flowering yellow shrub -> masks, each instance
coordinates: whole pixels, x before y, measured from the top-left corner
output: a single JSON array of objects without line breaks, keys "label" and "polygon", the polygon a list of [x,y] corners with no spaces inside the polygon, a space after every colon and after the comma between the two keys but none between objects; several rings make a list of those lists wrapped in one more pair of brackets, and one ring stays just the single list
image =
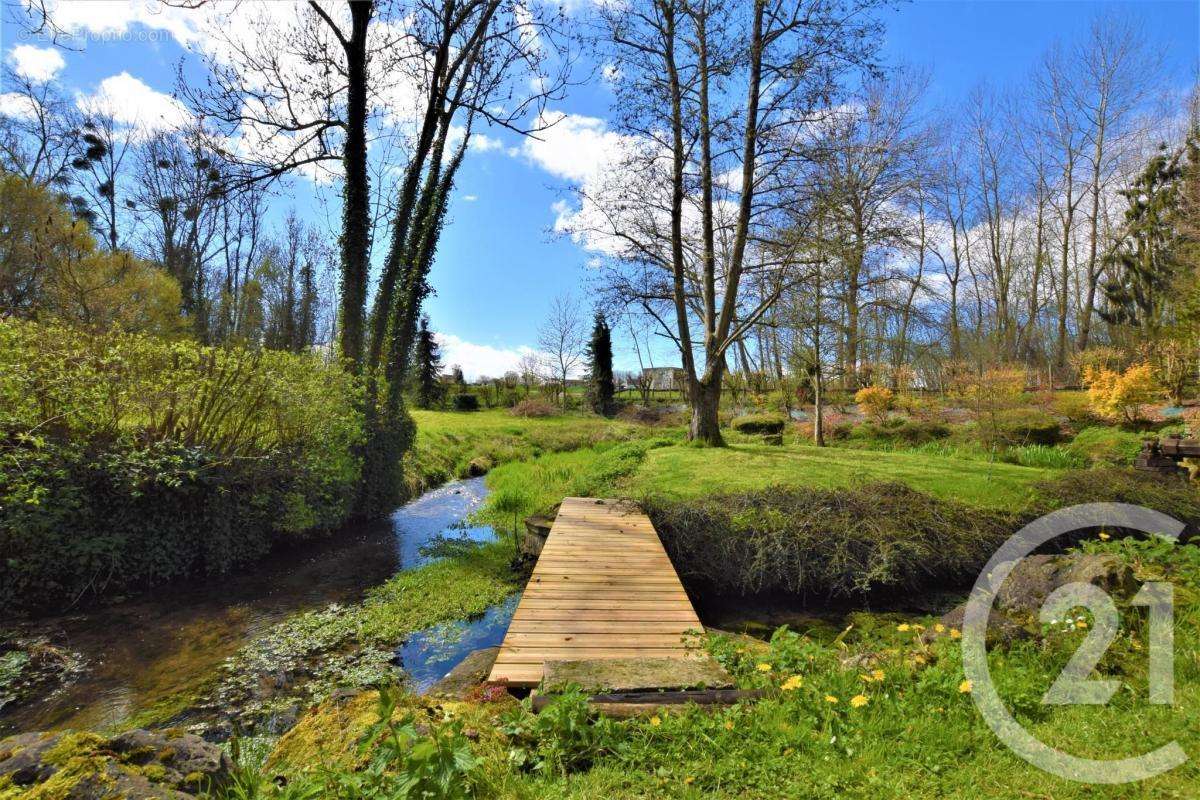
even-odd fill
[{"label": "flowering yellow shrub", "polygon": [[868,416],[879,422],[886,420],[889,412],[893,407],[895,399],[894,394],[891,389],[879,386],[871,386],[860,389],[855,395],[855,401]]},{"label": "flowering yellow shrub", "polygon": [[1150,364],[1140,364],[1129,367],[1123,373],[1102,367],[1089,367],[1084,374],[1084,381],[1088,388],[1089,401],[1094,411],[1101,416],[1133,423],[1141,419],[1143,407],[1156,401],[1161,396],[1161,390],[1155,379],[1153,369]]}]

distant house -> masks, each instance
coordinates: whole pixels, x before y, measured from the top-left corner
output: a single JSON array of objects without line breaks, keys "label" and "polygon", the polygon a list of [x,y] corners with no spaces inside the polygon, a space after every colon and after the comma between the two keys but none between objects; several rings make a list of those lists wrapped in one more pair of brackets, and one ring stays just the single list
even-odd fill
[{"label": "distant house", "polygon": [[685,385],[685,373],[682,368],[674,367],[655,367],[651,368],[644,368],[642,374],[644,378],[649,378],[651,391],[682,391]]}]

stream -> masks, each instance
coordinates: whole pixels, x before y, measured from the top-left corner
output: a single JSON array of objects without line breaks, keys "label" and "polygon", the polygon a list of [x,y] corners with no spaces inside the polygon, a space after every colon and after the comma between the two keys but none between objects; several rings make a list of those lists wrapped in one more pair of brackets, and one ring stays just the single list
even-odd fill
[{"label": "stream", "polygon": [[[77,613],[36,620],[21,631],[23,635],[41,636],[80,656],[79,669],[67,684],[50,695],[0,713],[0,734],[53,728],[100,729],[121,725],[140,713],[203,686],[215,674],[224,660],[292,614],[359,600],[367,590],[399,572],[430,561],[426,549],[445,538],[484,541],[494,538],[492,528],[464,526],[464,521],[487,497],[482,477],[445,484],[404,505],[385,520],[349,526],[332,537],[271,555],[248,571],[206,580],[188,580],[162,586],[136,599],[113,602]],[[425,690],[473,649],[499,644],[516,604],[515,596],[476,619],[439,626],[410,636],[397,650],[397,660],[414,689]]]}]

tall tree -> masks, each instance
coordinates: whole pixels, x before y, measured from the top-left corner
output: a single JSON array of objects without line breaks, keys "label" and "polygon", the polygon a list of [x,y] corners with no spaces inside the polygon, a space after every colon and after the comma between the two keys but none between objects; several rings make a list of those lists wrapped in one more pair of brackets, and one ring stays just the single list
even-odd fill
[{"label": "tall tree", "polygon": [[428,316],[422,316],[419,327],[414,355],[414,365],[416,384],[416,399],[418,408],[427,409],[435,407],[441,401],[441,385],[439,380],[442,367],[439,349],[434,333],[430,330]]},{"label": "tall tree", "polygon": [[[822,114],[843,70],[869,60],[878,27],[863,13],[875,4],[869,0],[735,3],[718,0],[645,0],[608,8],[601,14],[618,79],[619,123],[634,144],[622,168],[625,184],[593,191],[583,202],[598,213],[579,226],[607,242],[613,254],[613,290],[623,302],[642,306],[680,351],[691,414],[689,439],[713,445],[723,444],[718,414],[727,351],[740,341],[778,298],[786,282],[756,244],[772,210],[781,208],[802,155],[805,130]],[[765,287],[749,301],[746,285]],[[767,273],[761,284],[753,279],[755,273]]]},{"label": "tall tree", "polygon": [[568,381],[584,360],[584,324],[577,303],[568,295],[559,295],[553,300],[550,310],[539,330],[538,341],[547,368],[553,376],[559,390],[562,407],[566,408],[568,404]]},{"label": "tall tree", "polygon": [[595,315],[591,337],[587,350],[589,365],[589,397],[593,411],[598,414],[606,416],[613,414],[615,392],[611,330],[603,314],[598,310]]}]

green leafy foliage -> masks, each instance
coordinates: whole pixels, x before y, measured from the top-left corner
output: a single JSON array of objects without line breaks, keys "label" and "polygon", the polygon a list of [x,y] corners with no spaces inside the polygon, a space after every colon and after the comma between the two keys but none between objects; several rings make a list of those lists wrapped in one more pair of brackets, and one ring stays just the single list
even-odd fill
[{"label": "green leafy foliage", "polygon": [[91,334],[63,326],[9,321],[0,323],[0,606],[63,607],[85,596],[142,588],[187,575],[220,573],[264,554],[279,539],[337,527],[350,514],[361,466],[354,452],[362,433],[356,380],[310,355],[205,346],[117,332]]},{"label": "green leafy foliage", "polygon": [[452,408],[456,411],[478,411],[480,407],[478,396],[472,393],[462,392],[453,395],[451,399]]},{"label": "green leafy foliage", "polygon": [[531,702],[528,698],[521,706],[505,714],[501,722],[501,729],[510,739],[509,763],[518,769],[550,772],[562,775],[587,768],[615,746],[621,727],[608,717],[594,715],[589,708],[587,695],[575,687],[568,687],[537,715],[531,713]]},{"label": "green leafy foliage", "polygon": [[768,414],[752,414],[734,418],[731,423],[731,427],[736,431],[746,434],[777,434],[782,433],[787,421],[782,415]]}]

